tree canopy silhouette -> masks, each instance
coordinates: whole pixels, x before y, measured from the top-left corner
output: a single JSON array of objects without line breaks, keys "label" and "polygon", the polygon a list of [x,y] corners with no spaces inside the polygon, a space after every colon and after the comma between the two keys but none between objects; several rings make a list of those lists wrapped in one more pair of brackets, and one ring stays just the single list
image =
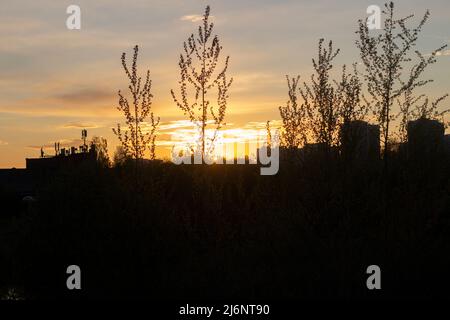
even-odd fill
[{"label": "tree canopy silhouette", "polygon": [[[202,25],[199,26],[197,38],[192,33],[183,46],[185,52],[180,54],[179,62],[180,74],[180,97],[177,97],[173,89],[171,93],[174,101],[177,105],[188,117],[190,121],[197,125],[200,132],[200,136],[198,144],[202,155],[202,159],[213,149],[218,130],[224,125],[224,120],[229,96],[228,92],[233,79],[227,80],[226,72],[228,68],[229,56],[226,57],[223,67],[219,68],[219,61],[222,48],[219,39],[217,35],[213,36],[212,32],[214,24],[209,22],[210,12],[210,7],[207,5],[202,21]],[[211,120],[214,127],[214,135],[211,137],[206,137],[206,129]],[[216,105],[214,108],[214,102],[208,98],[208,94],[214,89],[216,89]],[[189,86],[193,89],[194,95],[193,102],[189,101]],[[207,138],[209,139],[209,148],[207,144]]]},{"label": "tree canopy silhouette", "polygon": [[[414,15],[398,19],[394,18],[394,2],[385,3],[385,8],[382,12],[384,16],[384,25],[380,33],[371,33],[365,20],[359,20],[359,28],[357,32],[359,38],[356,42],[365,70],[364,77],[366,81],[368,91],[373,101],[375,115],[380,127],[383,140],[385,163],[387,163],[387,153],[390,134],[391,121],[395,118],[392,109],[396,100],[404,94],[412,94],[413,90],[423,86],[432,80],[421,80],[423,73],[428,66],[436,62],[436,54],[446,47],[445,45],[433,51],[431,55],[427,56],[414,49],[421,31],[431,14],[427,11],[416,27],[410,27],[406,24]],[[413,50],[416,58],[414,62],[411,54]]]},{"label": "tree canopy silhouette", "polygon": [[[127,66],[125,53],[122,53],[121,60],[124,71],[130,82],[128,89],[131,95],[131,104],[127,98],[120,90],[118,91],[119,101],[118,110],[124,113],[127,130],[123,131],[120,124],[117,124],[117,129],[113,129],[113,131],[120,141],[125,153],[135,159],[140,159],[144,158],[146,149],[149,148],[150,156],[151,160],[155,158],[155,149],[156,129],[159,124],[160,118],[155,119],[154,115],[151,109],[153,96],[151,92],[152,82],[150,78],[150,72],[148,69],[144,82],[138,74],[137,66],[138,52],[138,47],[136,44],[134,51],[132,62],[131,69]],[[150,116],[150,123],[145,121]]]}]

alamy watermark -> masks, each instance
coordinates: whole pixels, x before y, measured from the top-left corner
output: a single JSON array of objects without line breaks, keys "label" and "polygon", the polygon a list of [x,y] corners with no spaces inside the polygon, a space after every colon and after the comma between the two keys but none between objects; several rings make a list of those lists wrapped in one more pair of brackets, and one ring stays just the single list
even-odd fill
[{"label": "alamy watermark", "polygon": [[66,10],[66,13],[69,14],[69,18],[68,16],[66,20],[66,25],[67,29],[72,30],[80,30],[81,28],[81,8],[77,5],[69,5]]},{"label": "alamy watermark", "polygon": [[81,270],[79,266],[77,265],[71,265],[67,267],[66,272],[66,273],[70,275],[67,279],[66,281],[66,285],[69,290],[75,290],[73,289],[80,290],[81,288]]},{"label": "alamy watermark", "polygon": [[369,30],[380,30],[381,28],[381,10],[379,6],[377,5],[371,5],[367,8],[366,12],[369,16],[367,18],[367,26]]},{"label": "alamy watermark", "polygon": [[214,144],[209,150],[202,155],[200,147],[194,148],[183,143],[179,143],[173,146],[171,155],[172,162],[178,165],[183,164],[205,164],[209,165],[216,164],[261,164],[260,175],[274,175],[278,173],[279,167],[279,135],[278,130],[268,136],[262,129],[255,135],[257,139],[239,139],[239,141],[227,141],[223,134],[219,134],[214,140]]},{"label": "alamy watermark", "polygon": [[[69,16],[66,20],[66,25],[67,29],[72,30],[81,30],[81,10],[80,6],[71,4],[67,7],[66,12]],[[367,18],[367,26],[369,30],[381,30],[381,8],[377,5],[371,5],[367,7],[366,12],[369,16]]]},{"label": "alamy watermark", "polygon": [[371,265],[367,267],[366,272],[366,273],[370,275],[367,279],[366,281],[366,285],[369,290],[373,290],[375,289],[380,290],[381,288],[381,268],[377,265]]}]

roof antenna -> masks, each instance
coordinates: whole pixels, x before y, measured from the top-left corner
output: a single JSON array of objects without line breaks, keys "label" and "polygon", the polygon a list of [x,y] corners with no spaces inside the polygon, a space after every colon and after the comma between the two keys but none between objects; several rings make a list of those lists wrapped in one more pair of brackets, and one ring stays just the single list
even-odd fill
[{"label": "roof antenna", "polygon": [[87,147],[86,143],[87,135],[87,130],[85,129],[83,129],[82,132],[83,148],[86,153]]}]

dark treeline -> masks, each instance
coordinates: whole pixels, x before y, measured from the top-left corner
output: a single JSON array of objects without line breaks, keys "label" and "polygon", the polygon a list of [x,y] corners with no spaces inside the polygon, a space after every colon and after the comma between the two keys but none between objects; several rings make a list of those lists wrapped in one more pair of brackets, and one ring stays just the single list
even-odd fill
[{"label": "dark treeline", "polygon": [[[138,193],[135,189],[133,162],[109,170],[86,164],[73,172],[57,175],[39,194],[39,202],[27,208],[14,221],[2,242],[1,282],[24,290],[23,295],[29,298],[76,297],[102,298],[109,297],[172,298],[254,298],[369,297],[378,295],[366,289],[366,267],[375,263],[382,268],[382,290],[379,297],[428,297],[445,294],[450,281],[446,275],[450,265],[450,223],[448,214],[450,205],[450,158],[435,157],[418,166],[417,161],[409,162],[397,154],[392,154],[388,182],[381,173],[383,166],[380,162],[351,167],[341,160],[330,161],[320,157],[312,157],[301,166],[284,164],[276,176],[260,176],[257,166],[220,165],[206,166],[178,166],[168,163],[155,162],[142,165]],[[68,291],[65,286],[67,265],[78,264],[82,271],[82,289],[79,294]]]}]

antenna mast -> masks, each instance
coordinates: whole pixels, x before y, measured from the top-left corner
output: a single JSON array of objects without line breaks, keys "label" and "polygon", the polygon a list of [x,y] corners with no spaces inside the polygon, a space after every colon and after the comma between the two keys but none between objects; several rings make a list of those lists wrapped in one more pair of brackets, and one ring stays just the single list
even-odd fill
[{"label": "antenna mast", "polygon": [[87,138],[87,130],[85,129],[83,129],[82,132],[83,148],[86,153],[87,150],[86,140]]}]

